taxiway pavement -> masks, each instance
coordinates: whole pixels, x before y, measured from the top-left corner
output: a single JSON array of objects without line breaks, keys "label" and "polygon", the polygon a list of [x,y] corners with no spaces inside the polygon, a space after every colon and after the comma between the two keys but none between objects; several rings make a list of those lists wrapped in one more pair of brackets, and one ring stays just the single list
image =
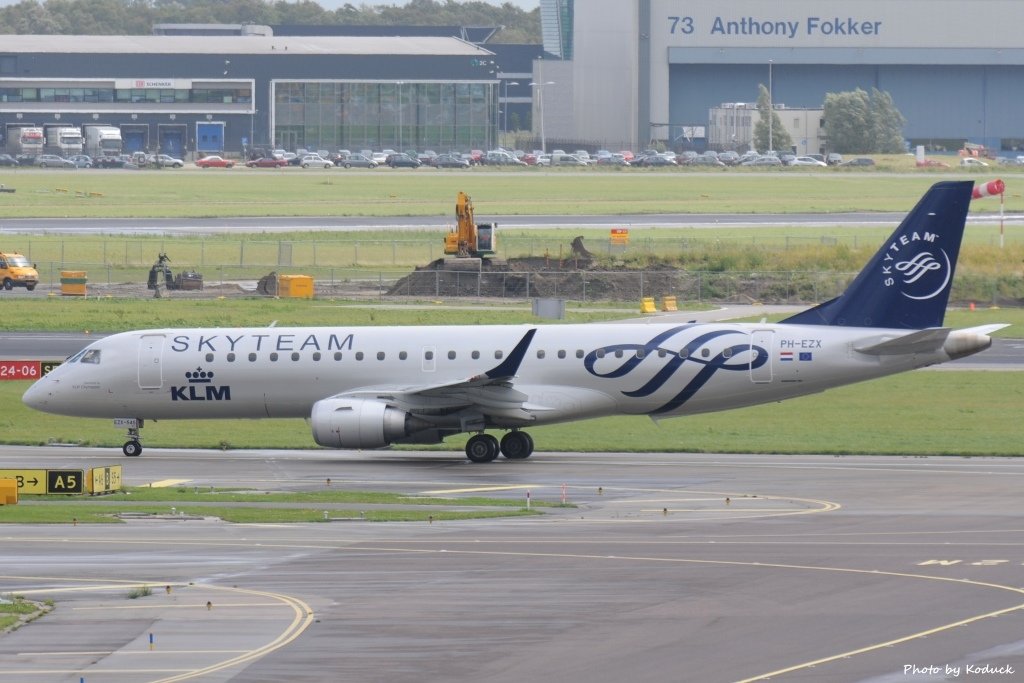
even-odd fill
[{"label": "taxiway pavement", "polygon": [[[124,459],[116,449],[2,447],[0,467],[79,468],[122,463],[127,485],[176,480],[180,486],[240,486],[259,490],[314,491],[326,486],[459,497],[477,495],[557,500],[564,494],[577,507],[552,509],[542,517],[431,523],[340,522],[286,525],[229,524],[209,519],[159,519],[111,525],[0,525],[0,593],[55,600],[54,612],[0,639],[0,682],[279,681],[588,681],[866,681],[875,682],[946,680],[948,668],[1003,671],[978,680],[1024,681],[1024,531],[1020,505],[1024,460],[1004,458],[538,453],[528,461],[472,465],[460,453],[277,451],[214,452],[150,449],[140,458]],[[129,587],[143,582],[157,587],[150,596],[128,599]]]}]

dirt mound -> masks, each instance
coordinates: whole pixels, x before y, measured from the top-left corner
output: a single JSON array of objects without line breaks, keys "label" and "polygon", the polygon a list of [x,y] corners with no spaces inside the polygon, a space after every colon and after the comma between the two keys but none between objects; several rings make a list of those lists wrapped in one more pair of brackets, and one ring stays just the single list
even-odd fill
[{"label": "dirt mound", "polygon": [[591,270],[593,262],[590,258],[580,257],[561,260],[542,257],[507,259],[438,259],[399,280],[386,293],[393,296],[514,298],[555,297],[578,299],[609,299],[634,300],[651,292],[672,292],[678,285],[678,273],[674,270],[640,272],[624,268],[615,270]]}]

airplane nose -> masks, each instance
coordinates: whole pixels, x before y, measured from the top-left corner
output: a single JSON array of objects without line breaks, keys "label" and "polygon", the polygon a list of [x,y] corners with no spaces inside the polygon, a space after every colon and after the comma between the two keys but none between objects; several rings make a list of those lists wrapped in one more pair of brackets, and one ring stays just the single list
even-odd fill
[{"label": "airplane nose", "polygon": [[23,395],[22,402],[27,406],[34,409],[44,411],[50,394],[49,384],[54,381],[43,377],[30,386]]}]

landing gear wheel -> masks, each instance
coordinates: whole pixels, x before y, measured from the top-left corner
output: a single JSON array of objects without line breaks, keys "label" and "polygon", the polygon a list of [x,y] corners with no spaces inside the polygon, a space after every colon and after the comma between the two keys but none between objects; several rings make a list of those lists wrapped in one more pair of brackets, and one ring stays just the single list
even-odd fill
[{"label": "landing gear wheel", "polygon": [[501,439],[500,446],[501,453],[508,459],[513,460],[527,459],[532,454],[534,446],[532,438],[529,434],[519,431],[510,431]]},{"label": "landing gear wheel", "polygon": [[13,289],[13,283],[10,279],[6,279],[3,281],[3,285],[4,289],[9,291]]},{"label": "landing gear wheel", "polygon": [[494,436],[486,434],[476,434],[467,441],[466,448],[466,455],[472,462],[477,463],[492,462],[499,454],[499,445],[498,441]]},{"label": "landing gear wheel", "polygon": [[136,440],[129,440],[123,446],[123,452],[125,456],[132,457],[136,457],[140,455],[142,451],[142,446],[140,442]]}]

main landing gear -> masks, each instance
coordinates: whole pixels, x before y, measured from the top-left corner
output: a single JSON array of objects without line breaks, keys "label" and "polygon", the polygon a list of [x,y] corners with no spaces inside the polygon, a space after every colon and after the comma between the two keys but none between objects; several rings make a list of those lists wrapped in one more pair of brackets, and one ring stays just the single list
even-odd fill
[{"label": "main landing gear", "polygon": [[115,426],[127,428],[127,440],[122,448],[124,455],[130,457],[136,457],[140,455],[143,449],[141,443],[140,431],[144,424],[143,419],[137,418],[119,418],[114,420]]},{"label": "main landing gear", "polygon": [[466,455],[472,462],[477,463],[492,462],[500,454],[511,460],[519,460],[529,458],[533,451],[535,445],[531,436],[525,432],[513,430],[509,432],[501,439],[500,444],[497,438],[489,434],[481,433],[471,436],[466,445]]}]

